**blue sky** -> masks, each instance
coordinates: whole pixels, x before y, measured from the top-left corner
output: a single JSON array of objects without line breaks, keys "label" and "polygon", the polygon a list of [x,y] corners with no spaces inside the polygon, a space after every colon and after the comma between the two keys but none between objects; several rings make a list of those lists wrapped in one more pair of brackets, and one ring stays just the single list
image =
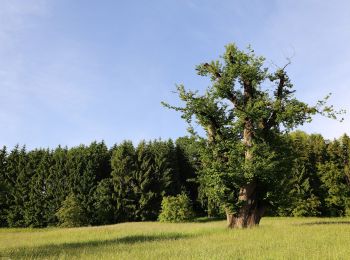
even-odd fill
[{"label": "blue sky", "polygon": [[[186,126],[178,113],[164,109],[159,103],[163,100],[177,104],[177,96],[171,92],[177,83],[183,83],[187,88],[203,90],[208,86],[207,81],[197,76],[194,69],[197,64],[217,58],[224,50],[224,45],[232,41],[242,48],[251,44],[258,54],[264,55],[268,62],[283,65],[286,57],[293,56],[292,65],[287,69],[297,90],[297,96],[307,102],[314,103],[332,91],[331,103],[350,112],[350,1],[281,0],[253,1],[159,0],[130,1],[108,0],[101,1],[85,0],[0,0],[0,145],[26,144],[28,148],[43,147],[54,147],[59,144],[71,146],[89,143],[94,140],[105,140],[108,145],[127,139],[137,142],[142,139],[175,138],[186,134]],[[350,132],[350,117],[348,113],[343,124],[317,116],[312,123],[300,128],[310,133],[319,133],[331,139]]]}]

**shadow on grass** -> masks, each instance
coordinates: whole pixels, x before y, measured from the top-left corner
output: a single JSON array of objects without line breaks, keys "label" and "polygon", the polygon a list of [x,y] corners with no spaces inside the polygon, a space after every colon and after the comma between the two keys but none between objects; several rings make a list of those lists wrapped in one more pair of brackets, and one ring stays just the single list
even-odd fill
[{"label": "shadow on grass", "polygon": [[311,222],[301,223],[298,225],[311,225],[309,226],[316,225],[336,225],[340,224],[345,225],[350,225],[350,221],[320,221],[316,222]]},{"label": "shadow on grass", "polygon": [[199,217],[201,218],[197,218],[193,220],[193,222],[198,223],[205,223],[209,222],[218,221],[224,220],[224,218],[216,217]]},{"label": "shadow on grass", "polygon": [[79,256],[83,252],[90,249],[95,249],[95,248],[121,244],[128,245],[139,243],[159,241],[176,240],[189,238],[194,236],[193,235],[177,233],[162,233],[155,235],[133,235],[107,240],[99,240],[76,242],[65,243],[59,244],[51,244],[35,247],[27,247],[15,249],[7,254],[6,255],[2,254],[0,255],[16,259],[21,258],[28,258],[32,259],[53,257],[57,258],[62,253],[69,256]]}]

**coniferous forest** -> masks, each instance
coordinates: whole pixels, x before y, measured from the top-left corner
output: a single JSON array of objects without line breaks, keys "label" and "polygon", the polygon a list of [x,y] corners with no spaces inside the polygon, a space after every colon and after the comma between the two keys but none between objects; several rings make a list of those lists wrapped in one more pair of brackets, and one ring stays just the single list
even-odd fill
[{"label": "coniferous forest", "polygon": [[[203,166],[201,154],[204,144],[190,137],[182,137],[175,141],[167,140],[142,141],[136,146],[129,140],[109,148],[102,142],[94,142],[87,146],[83,145],[70,148],[60,146],[54,149],[37,149],[28,151],[25,147],[17,146],[10,150],[3,147],[0,152],[0,210],[0,223],[2,227],[42,227],[63,225],[74,226],[98,225],[132,221],[152,221],[157,220],[161,210],[161,204],[164,197],[185,193],[189,197],[195,216],[224,217],[224,211],[215,196],[211,197],[205,179],[202,174]],[[326,140],[319,134],[310,134],[299,131],[286,134],[288,140],[283,152],[284,157],[288,157],[283,168],[284,173],[275,185],[275,193],[267,195],[268,206],[266,214],[272,216],[344,216],[350,214],[350,170],[349,166],[350,150],[350,139],[346,134],[336,140]],[[71,223],[62,222],[62,216],[68,216]]]}]

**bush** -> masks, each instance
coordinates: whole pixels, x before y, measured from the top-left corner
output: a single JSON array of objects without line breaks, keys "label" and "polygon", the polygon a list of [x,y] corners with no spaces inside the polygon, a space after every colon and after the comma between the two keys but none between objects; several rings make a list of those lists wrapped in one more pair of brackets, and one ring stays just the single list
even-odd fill
[{"label": "bush", "polygon": [[79,204],[74,194],[70,194],[70,195],[66,197],[65,201],[63,201],[61,208],[57,211],[56,215],[59,221],[61,227],[75,227],[82,226],[86,223],[85,218],[84,212],[80,205]]},{"label": "bush", "polygon": [[189,221],[194,218],[192,217],[194,216],[190,199],[188,197],[185,193],[183,193],[176,196],[171,196],[165,197],[163,198],[161,206],[162,206],[161,212],[159,216],[159,221],[162,222],[182,222]]}]

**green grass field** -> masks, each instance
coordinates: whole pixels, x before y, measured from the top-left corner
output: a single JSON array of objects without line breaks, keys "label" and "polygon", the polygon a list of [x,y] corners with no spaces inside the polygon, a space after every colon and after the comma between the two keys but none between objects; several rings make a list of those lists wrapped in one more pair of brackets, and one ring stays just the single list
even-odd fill
[{"label": "green grass field", "polygon": [[57,228],[35,229],[0,229],[0,259],[72,259],[76,258],[87,259],[350,259],[350,218],[263,218],[260,227],[244,230],[226,230],[224,221],[216,221],[192,223],[173,224],[152,222],[134,223],[127,223],[105,226],[64,229]]}]

